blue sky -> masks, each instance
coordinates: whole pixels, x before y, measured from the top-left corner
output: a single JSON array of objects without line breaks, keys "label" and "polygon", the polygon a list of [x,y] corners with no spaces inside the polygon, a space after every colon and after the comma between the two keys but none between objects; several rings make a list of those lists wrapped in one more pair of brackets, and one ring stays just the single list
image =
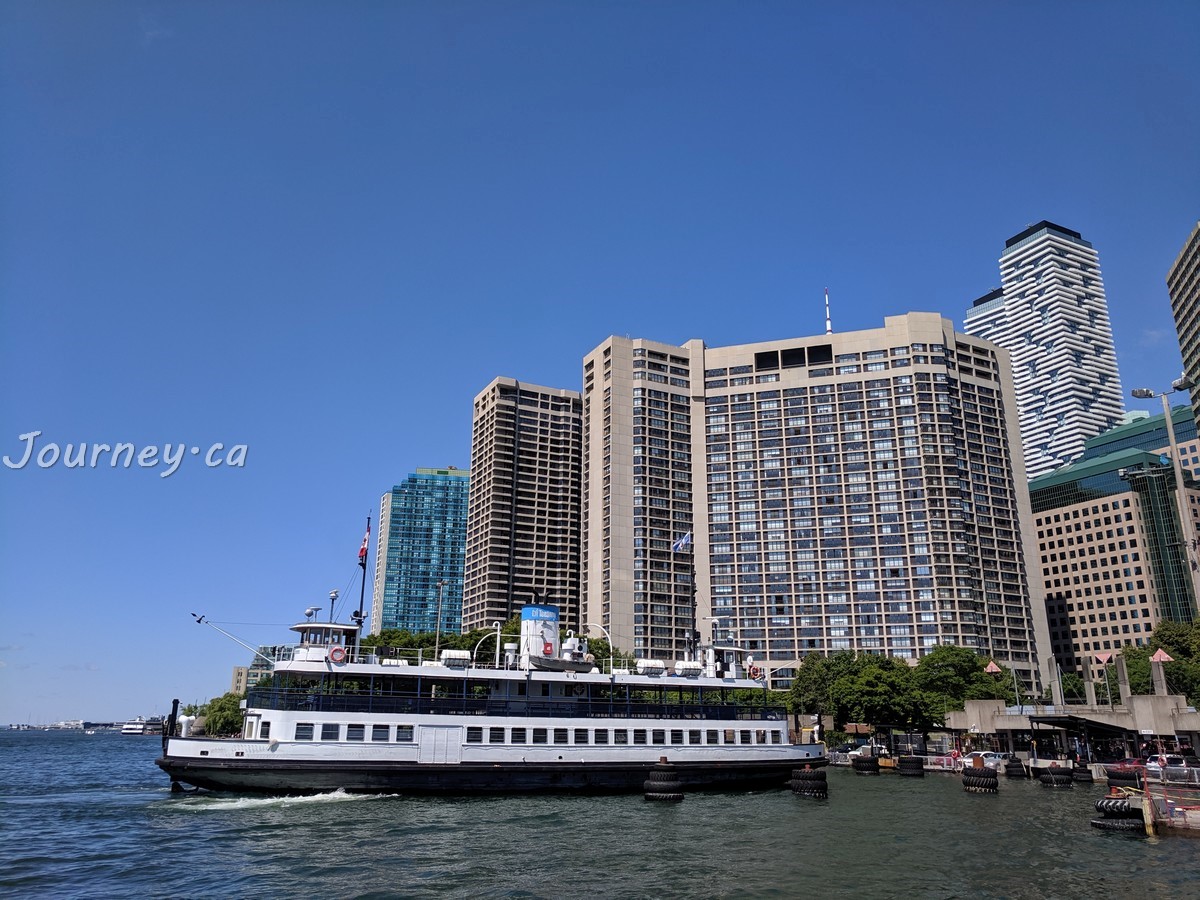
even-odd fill
[{"label": "blue sky", "polygon": [[[936,310],[960,322],[968,303],[999,283],[997,260],[1006,238],[1043,217],[1079,231],[1099,249],[1125,387],[1165,387],[1181,368],[1163,277],[1200,214],[1200,6],[1192,2],[1121,3],[469,2],[94,3],[17,0],[0,6],[0,454],[20,459],[19,434],[41,430],[38,442],[197,446],[166,479],[163,466],[0,469],[0,723],[123,718],[221,694],[248,653],[189,617],[202,612],[251,643],[276,642],[304,608],[352,586],[363,525],[384,491],[419,466],[469,465],[471,398],[497,375],[577,389],[582,356],[611,333],[721,345],[820,333],[827,285],[838,331],[880,326],[885,315]],[[205,467],[202,453],[215,443],[247,446],[244,466]]]}]

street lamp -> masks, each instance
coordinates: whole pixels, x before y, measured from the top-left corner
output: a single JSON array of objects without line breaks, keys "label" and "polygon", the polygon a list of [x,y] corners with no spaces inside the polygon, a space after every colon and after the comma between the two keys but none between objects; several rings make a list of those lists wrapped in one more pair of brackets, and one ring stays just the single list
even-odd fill
[{"label": "street lamp", "polygon": [[1200,582],[1198,578],[1198,568],[1194,556],[1197,546],[1195,526],[1187,499],[1180,451],[1176,439],[1168,396],[1173,393],[1190,391],[1195,385],[1188,377],[1182,376],[1173,382],[1169,391],[1158,392],[1145,388],[1132,389],[1131,394],[1136,399],[1149,399],[1161,397],[1176,486],[1177,509],[1180,520],[1184,562],[1189,568],[1193,592],[1193,614],[1200,599]]},{"label": "street lamp", "polygon": [[442,622],[442,611],[444,588],[447,583],[444,579],[437,582],[438,592],[437,617],[435,628],[435,660],[439,658],[440,638],[440,633]]}]

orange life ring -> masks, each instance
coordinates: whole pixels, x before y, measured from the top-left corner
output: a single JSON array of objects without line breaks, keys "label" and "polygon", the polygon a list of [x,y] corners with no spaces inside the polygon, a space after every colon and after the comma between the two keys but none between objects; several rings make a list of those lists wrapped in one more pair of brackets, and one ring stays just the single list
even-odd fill
[{"label": "orange life ring", "polygon": [[750,666],[748,670],[748,674],[751,679],[756,680],[760,679],[762,675],[762,668],[755,666]]},{"label": "orange life ring", "polygon": [[346,650],[341,647],[334,647],[329,653],[329,658],[332,663],[341,663],[345,661],[347,656]]}]

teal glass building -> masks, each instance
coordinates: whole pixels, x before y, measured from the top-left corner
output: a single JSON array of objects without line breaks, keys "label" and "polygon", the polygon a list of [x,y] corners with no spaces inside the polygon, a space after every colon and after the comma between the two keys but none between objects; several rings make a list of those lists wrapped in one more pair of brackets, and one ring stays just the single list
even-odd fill
[{"label": "teal glass building", "polygon": [[439,626],[442,633],[457,633],[461,630],[469,471],[450,467],[442,469],[420,468],[382,497],[370,632],[375,635],[386,629],[401,629],[416,632],[434,632]]}]

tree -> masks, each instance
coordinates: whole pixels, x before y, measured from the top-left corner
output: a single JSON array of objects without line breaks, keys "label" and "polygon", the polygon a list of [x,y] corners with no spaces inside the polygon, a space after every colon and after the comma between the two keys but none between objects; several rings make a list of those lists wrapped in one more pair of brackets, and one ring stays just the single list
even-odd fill
[{"label": "tree", "polygon": [[795,714],[818,714],[832,716],[835,730],[839,730],[849,720],[850,713],[846,703],[849,696],[845,691],[833,692],[833,685],[844,677],[855,677],[868,664],[869,656],[860,657],[849,651],[843,651],[828,657],[810,653],[797,669],[788,697],[789,710]]},{"label": "tree", "polygon": [[205,733],[211,735],[224,736],[238,734],[242,731],[243,723],[243,717],[241,705],[244,695],[230,692],[208,702],[201,710],[201,714],[205,716]]},{"label": "tree", "polygon": [[860,666],[856,672],[848,672],[837,679],[831,687],[830,694],[835,704],[856,721],[875,726],[908,727],[918,714],[919,700],[913,688],[913,670],[902,660],[892,657],[867,657],[865,664]]}]

